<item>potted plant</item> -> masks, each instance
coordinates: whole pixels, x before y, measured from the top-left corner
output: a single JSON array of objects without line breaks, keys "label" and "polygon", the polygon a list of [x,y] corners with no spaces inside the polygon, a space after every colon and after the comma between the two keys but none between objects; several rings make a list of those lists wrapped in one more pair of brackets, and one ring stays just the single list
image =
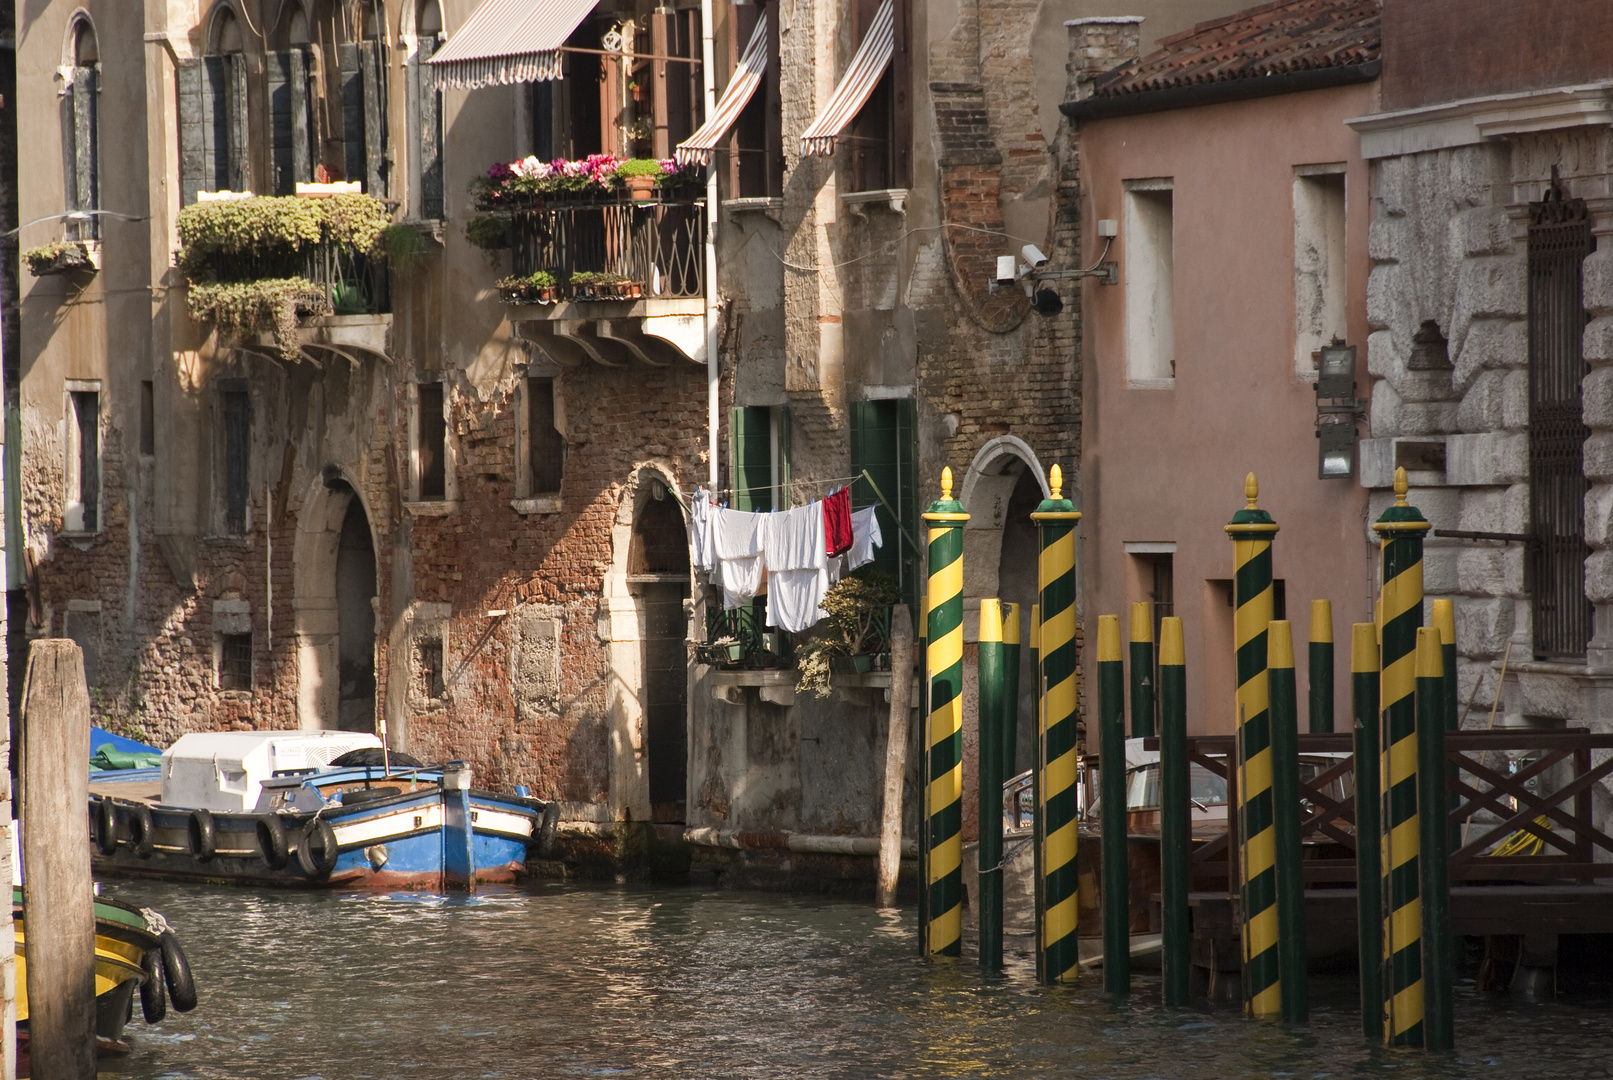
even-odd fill
[{"label": "potted plant", "polygon": [[888,649],[888,627],[879,616],[900,598],[898,583],[890,575],[872,571],[864,571],[844,578],[826,592],[822,605],[829,617],[815,627],[812,636],[797,639],[795,647],[799,673],[797,693],[811,692],[820,697],[829,696],[832,672],[859,673],[873,671],[879,653]]},{"label": "potted plant", "polygon": [[697,195],[703,180],[702,175],[702,167],[697,164],[681,165],[674,159],[665,159],[659,162],[660,172],[656,179],[656,184],[664,192],[681,201],[690,201]]},{"label": "potted plant", "polygon": [[633,201],[650,201],[654,199],[657,182],[662,173],[661,162],[655,159],[635,158],[621,162],[616,168],[616,175],[625,185],[629,191]]},{"label": "potted plant", "polygon": [[586,271],[579,271],[572,274],[570,278],[570,285],[574,299],[594,299],[597,294],[599,280],[601,276],[598,272]]},{"label": "potted plant", "polygon": [[98,267],[86,244],[78,241],[62,241],[33,248],[24,252],[22,256],[34,276],[69,274],[80,271],[93,271]]}]

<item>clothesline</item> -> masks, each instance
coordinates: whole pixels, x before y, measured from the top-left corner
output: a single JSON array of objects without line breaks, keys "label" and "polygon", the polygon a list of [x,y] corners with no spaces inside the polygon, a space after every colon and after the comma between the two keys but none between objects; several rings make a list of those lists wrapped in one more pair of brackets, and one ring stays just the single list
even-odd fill
[{"label": "clothesline", "polygon": [[[885,508],[913,551],[917,552],[922,550],[914,535],[903,521],[903,516],[887,498],[865,469],[854,476],[814,480],[791,481],[791,488],[797,483],[821,485],[839,483],[849,483],[859,480],[866,480],[876,498]],[[722,489],[706,489],[710,495],[732,494],[739,490],[752,490],[748,489],[720,488]]]},{"label": "clothesline", "polygon": [[[852,476],[820,479],[791,479],[788,483],[793,490],[797,485],[812,486],[821,486],[835,484],[848,484],[864,477],[866,473],[861,473]],[[716,495],[734,494],[741,491],[748,491],[753,490],[757,487],[767,487],[771,485],[754,485],[743,488],[727,488],[707,489],[709,494]]]}]

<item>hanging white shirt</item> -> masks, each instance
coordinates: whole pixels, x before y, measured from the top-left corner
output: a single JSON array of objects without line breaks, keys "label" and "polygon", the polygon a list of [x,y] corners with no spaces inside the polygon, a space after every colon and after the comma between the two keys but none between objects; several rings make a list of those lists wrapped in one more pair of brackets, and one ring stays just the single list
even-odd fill
[{"label": "hanging white shirt", "polygon": [[853,539],[852,546],[846,554],[848,571],[856,569],[873,561],[875,548],[882,547],[883,541],[875,506],[870,506],[853,512],[851,516]]},{"label": "hanging white shirt", "polygon": [[768,571],[767,623],[790,632],[805,630],[826,616],[820,604],[828,587],[827,553],[822,502],[816,501],[806,506],[767,516],[765,546]]}]

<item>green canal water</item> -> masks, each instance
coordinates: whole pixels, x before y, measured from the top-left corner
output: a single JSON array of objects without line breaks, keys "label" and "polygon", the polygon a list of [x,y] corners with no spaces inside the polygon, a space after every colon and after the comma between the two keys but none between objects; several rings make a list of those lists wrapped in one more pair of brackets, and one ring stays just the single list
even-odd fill
[{"label": "green canal water", "polygon": [[199,1008],[151,1027],[137,1017],[128,1030],[133,1054],[104,1062],[102,1076],[142,1078],[512,1078],[1035,1078],[1585,1078],[1613,1076],[1613,1003],[1605,993],[1530,1006],[1473,993],[1469,982],[1458,990],[1457,1055],[1440,1059],[1368,1048],[1359,1035],[1352,977],[1312,979],[1313,1024],[1295,1029],[1244,1020],[1232,1010],[1165,1010],[1158,1005],[1158,975],[1139,974],[1129,1000],[1106,1000],[1096,976],[1076,988],[1038,988],[1028,958],[1016,958],[1002,978],[984,979],[972,963],[926,963],[915,955],[913,912],[881,913],[856,903],[748,893],[538,885],[463,898],[263,892],[144,882],[110,882],[104,892],[166,913],[188,950],[201,995]]}]

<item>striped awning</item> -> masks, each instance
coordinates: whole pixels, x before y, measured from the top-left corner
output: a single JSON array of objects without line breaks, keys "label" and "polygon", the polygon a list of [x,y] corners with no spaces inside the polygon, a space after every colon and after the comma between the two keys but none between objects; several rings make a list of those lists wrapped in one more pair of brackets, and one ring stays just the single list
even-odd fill
[{"label": "striped awning", "polygon": [[561,78],[561,46],[594,8],[598,0],[482,0],[469,18],[429,60],[438,89],[469,89]]},{"label": "striped awning", "polygon": [[827,105],[801,136],[804,156],[832,155],[836,138],[855,117],[865,103],[889,65],[894,49],[894,15],[893,0],[883,0],[855,56]]},{"label": "striped awning", "polygon": [[768,54],[768,23],[765,9],[760,16],[731,80],[706,123],[687,139],[676,147],[675,156],[679,165],[708,164],[712,154],[762,82],[766,70]]}]

